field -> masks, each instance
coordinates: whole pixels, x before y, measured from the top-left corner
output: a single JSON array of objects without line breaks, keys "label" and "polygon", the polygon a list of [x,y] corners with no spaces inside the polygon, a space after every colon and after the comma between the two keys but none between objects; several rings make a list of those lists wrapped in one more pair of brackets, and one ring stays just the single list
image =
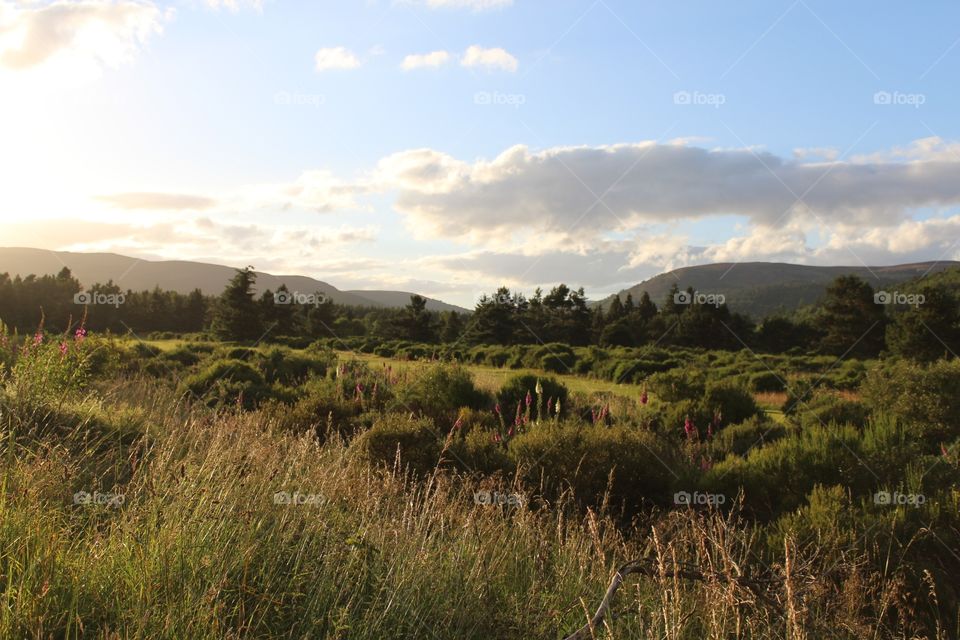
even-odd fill
[{"label": "field", "polygon": [[[297,350],[271,344],[250,348],[207,341],[138,341],[81,336],[5,342],[1,401],[3,474],[0,501],[0,638],[195,638],[954,638],[958,632],[958,460],[957,363],[870,362],[848,368],[860,377],[814,375],[816,359],[792,372],[784,392],[749,389],[769,378],[753,370],[730,376],[730,367],[754,367],[758,358],[748,353],[674,353],[684,365],[623,385],[595,376],[334,351],[321,343]],[[610,586],[609,606],[599,606]]]}]

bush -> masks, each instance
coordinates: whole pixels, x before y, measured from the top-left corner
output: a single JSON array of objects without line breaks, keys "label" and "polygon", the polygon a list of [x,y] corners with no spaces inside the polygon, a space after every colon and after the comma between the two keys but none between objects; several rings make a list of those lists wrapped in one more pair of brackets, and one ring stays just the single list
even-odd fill
[{"label": "bush", "polygon": [[265,378],[269,383],[277,382],[284,385],[293,385],[301,383],[310,376],[322,376],[336,364],[336,355],[329,351],[312,354],[308,356],[295,354],[289,350],[274,347],[267,352],[262,367]]},{"label": "bush", "polygon": [[866,404],[876,411],[889,413],[921,431],[930,443],[954,440],[960,433],[960,360],[950,360],[924,365],[899,362],[891,366],[873,369],[868,375],[861,389]]},{"label": "bush", "polygon": [[786,388],[785,382],[781,377],[770,371],[765,371],[751,374],[749,378],[749,386],[752,391],[760,393],[775,392],[783,392]]},{"label": "bush", "polygon": [[763,416],[756,415],[738,424],[731,425],[721,430],[714,440],[714,448],[721,457],[728,454],[745,455],[753,448],[779,440],[787,434],[786,427]]},{"label": "bush", "polygon": [[[553,377],[541,377],[530,374],[520,374],[512,377],[505,381],[495,396],[507,421],[513,415],[518,403],[524,403],[527,393],[531,395],[532,402],[531,413],[536,419],[536,407],[541,407],[545,417],[548,411],[547,402],[551,402],[551,408],[555,407],[558,399],[561,403],[561,414],[565,415],[567,411],[568,389]],[[536,392],[536,387],[539,380],[543,392],[538,399]]]},{"label": "bush", "polygon": [[493,430],[475,428],[466,433],[464,437],[454,440],[448,452],[450,460],[455,466],[469,473],[481,473],[485,475],[493,475],[499,472],[508,472],[512,470],[513,466],[503,446],[493,441]]},{"label": "bush", "polygon": [[529,476],[539,482],[542,476],[548,491],[557,495],[569,485],[578,501],[596,506],[602,501],[609,484],[611,503],[617,507],[623,506],[627,514],[633,514],[644,504],[668,504],[672,499],[670,474],[676,460],[652,433],[623,427],[582,427],[570,422],[543,424],[510,440],[508,452],[511,460],[519,467],[525,467]]},{"label": "bush", "polygon": [[442,364],[429,367],[420,372],[411,382],[400,389],[396,402],[396,408],[419,413],[430,417],[440,426],[446,423],[445,429],[449,429],[455,420],[457,412],[463,407],[479,409],[489,404],[487,396],[475,387],[471,373],[459,365]]},{"label": "bush", "polygon": [[665,402],[673,402],[688,399],[699,399],[704,393],[706,389],[706,376],[702,371],[685,368],[679,368],[654,374],[648,378],[647,384],[651,392],[655,394],[657,398]]},{"label": "bush", "polygon": [[350,445],[350,451],[360,460],[369,464],[393,467],[399,454],[401,467],[419,474],[427,473],[435,468],[440,458],[441,443],[431,421],[424,418],[413,418],[404,414],[390,413],[379,418],[370,429],[358,436]]},{"label": "bush", "polygon": [[704,407],[711,415],[718,410],[722,413],[722,424],[740,423],[763,412],[756,403],[751,393],[739,386],[728,382],[719,382],[708,385],[702,400]]}]

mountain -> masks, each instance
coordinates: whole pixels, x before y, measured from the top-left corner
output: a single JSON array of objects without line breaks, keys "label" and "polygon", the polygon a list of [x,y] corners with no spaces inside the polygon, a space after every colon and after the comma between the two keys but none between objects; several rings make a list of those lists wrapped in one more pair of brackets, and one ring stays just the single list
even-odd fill
[{"label": "mountain", "polygon": [[[0,273],[20,276],[55,274],[66,266],[85,287],[111,280],[123,289],[139,291],[157,288],[187,293],[199,287],[207,295],[219,295],[235,272],[234,268],[221,265],[188,261],[150,261],[109,253],[78,253],[25,248],[0,248]],[[291,275],[274,275],[257,271],[257,290],[262,291],[268,289],[275,291],[283,283],[291,292],[305,294],[323,293],[337,304],[366,307],[401,307],[409,303],[411,293],[398,291],[342,291],[328,283],[305,276]],[[427,308],[431,310],[467,312],[469,310],[427,297]]]},{"label": "mountain", "polygon": [[[876,289],[886,288],[960,267],[960,262],[948,261],[937,261],[888,266],[867,267],[861,266],[816,266],[763,262],[722,263],[685,267],[655,276],[617,294],[623,300],[629,292],[636,302],[645,290],[659,307],[675,283],[683,290],[690,287],[703,294],[723,294],[731,310],[745,314],[757,319],[776,313],[789,313],[801,307],[815,303],[821,298],[830,282],[839,276],[851,274],[860,277]],[[614,296],[610,296],[598,303],[606,307]]]}]

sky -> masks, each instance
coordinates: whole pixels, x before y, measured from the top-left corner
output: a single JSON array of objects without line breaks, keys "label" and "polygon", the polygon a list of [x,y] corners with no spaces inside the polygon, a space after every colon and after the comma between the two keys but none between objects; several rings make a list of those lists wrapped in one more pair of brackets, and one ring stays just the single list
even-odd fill
[{"label": "sky", "polygon": [[960,4],[949,2],[910,3],[802,0],[747,0],[739,2],[608,0],[0,0],[0,244],[72,251],[106,251],[150,259],[187,259],[313,276],[343,289],[405,289],[467,306],[501,284],[527,293],[565,281],[598,298],[672,268],[716,262],[770,261],[862,266],[960,258]]}]

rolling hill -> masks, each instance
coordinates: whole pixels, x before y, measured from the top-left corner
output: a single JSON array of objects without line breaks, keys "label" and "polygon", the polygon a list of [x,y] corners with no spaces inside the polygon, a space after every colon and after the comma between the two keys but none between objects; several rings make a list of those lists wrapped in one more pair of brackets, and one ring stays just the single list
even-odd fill
[{"label": "rolling hill", "polygon": [[[25,248],[0,248],[0,273],[20,276],[57,274],[65,265],[84,286],[111,280],[123,288],[137,291],[153,289],[158,286],[163,289],[187,293],[197,288],[210,295],[219,295],[235,272],[234,267],[190,261],[150,261],[109,253],[77,253]],[[366,307],[399,307],[408,304],[411,293],[399,291],[342,291],[328,283],[305,276],[272,274],[257,272],[257,290],[275,290],[284,283],[290,291],[305,294],[324,293],[337,304]],[[436,311],[450,310],[464,312],[468,310],[428,297],[427,308]]]},{"label": "rolling hill", "polygon": [[[763,262],[721,263],[686,267],[663,273],[618,293],[622,300],[630,293],[636,301],[645,290],[659,307],[675,283],[682,289],[692,287],[698,292],[723,294],[731,310],[759,318],[775,313],[788,313],[816,302],[823,295],[828,284],[841,275],[856,275],[868,282],[876,289],[892,286],[960,267],[960,262],[940,261],[876,267],[852,266],[816,266]],[[598,303],[605,306],[614,298],[610,296]]]}]

